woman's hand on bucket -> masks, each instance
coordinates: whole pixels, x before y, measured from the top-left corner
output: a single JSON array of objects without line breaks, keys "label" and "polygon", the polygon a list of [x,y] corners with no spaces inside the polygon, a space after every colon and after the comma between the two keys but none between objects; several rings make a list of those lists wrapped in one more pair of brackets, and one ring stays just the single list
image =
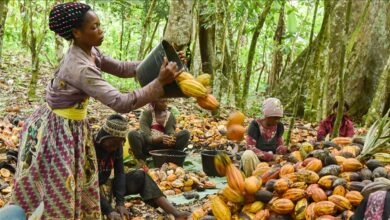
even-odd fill
[{"label": "woman's hand on bucket", "polygon": [[168,59],[165,57],[162,65],[160,69],[160,72],[158,78],[162,85],[166,85],[169,84],[174,81],[176,77],[184,71],[185,70],[179,70],[177,64],[174,62],[168,62]]}]

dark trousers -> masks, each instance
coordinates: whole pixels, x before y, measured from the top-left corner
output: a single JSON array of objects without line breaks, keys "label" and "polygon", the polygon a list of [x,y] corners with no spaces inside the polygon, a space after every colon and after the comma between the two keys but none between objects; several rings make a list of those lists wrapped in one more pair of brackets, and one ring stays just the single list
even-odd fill
[{"label": "dark trousers", "polygon": [[[156,208],[158,207],[154,200],[164,196],[160,189],[154,180],[146,173],[142,170],[134,170],[125,174],[125,196],[139,194],[142,198],[144,202]],[[116,197],[113,182],[111,182],[111,191],[108,192],[108,194],[102,191],[101,196],[107,204],[111,204],[113,196]],[[105,198],[109,198],[108,202]],[[104,213],[107,214],[109,213]]]},{"label": "dark trousers", "polygon": [[171,147],[170,146],[166,146],[163,144],[154,145],[156,144],[150,144],[150,145],[146,143],[146,137],[142,133],[137,131],[133,131],[129,132],[128,137],[129,142],[133,153],[134,155],[137,159],[146,160],[146,158],[150,156],[149,153],[150,150],[165,149],[169,149],[182,150],[186,147],[188,146],[189,141],[190,137],[190,133],[186,130],[182,130],[175,135],[176,139],[176,141],[175,145]]},{"label": "dark trousers", "polygon": [[156,183],[154,181],[149,175],[142,170],[136,170],[130,172],[126,174],[126,194],[124,195],[129,195],[140,194],[140,195],[145,202],[154,207],[156,207],[156,206],[153,201],[153,200],[163,196],[163,194]]}]

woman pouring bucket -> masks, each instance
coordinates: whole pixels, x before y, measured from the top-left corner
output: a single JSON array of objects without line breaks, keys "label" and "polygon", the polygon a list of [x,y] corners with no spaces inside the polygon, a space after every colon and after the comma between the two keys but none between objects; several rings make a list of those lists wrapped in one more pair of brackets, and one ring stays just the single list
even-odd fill
[{"label": "woman pouring bucket", "polygon": [[[49,23],[50,29],[65,39],[71,41],[71,45],[62,62],[46,89],[46,103],[37,109],[26,121],[21,134],[18,159],[18,165],[15,177],[15,182],[10,203],[22,207],[29,217],[39,205],[44,204],[43,219],[101,219],[98,174],[96,157],[90,129],[87,118],[87,107],[90,96],[120,113],[125,113],[143,106],[161,97],[170,95],[169,91],[174,91],[165,87],[172,84],[182,70],[180,60],[172,60],[167,53],[168,58],[161,54],[158,69],[154,68],[155,72],[146,73],[141,70],[147,69],[139,62],[121,62],[104,55],[97,47],[101,45],[104,39],[103,31],[100,26],[100,20],[93,10],[86,4],[74,2],[55,5],[50,12]],[[102,78],[102,71],[123,78],[130,78],[137,75],[143,88],[123,94]]]}]

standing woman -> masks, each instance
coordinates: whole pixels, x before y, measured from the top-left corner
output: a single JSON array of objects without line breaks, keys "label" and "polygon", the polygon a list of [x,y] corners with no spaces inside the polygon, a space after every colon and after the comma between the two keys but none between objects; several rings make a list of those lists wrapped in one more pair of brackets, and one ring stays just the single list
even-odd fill
[{"label": "standing woman", "polygon": [[22,132],[19,150],[18,163],[11,203],[17,204],[23,208],[28,216],[42,203],[44,207],[43,219],[97,219],[101,217],[100,206],[98,174],[95,151],[88,122],[86,118],[88,101],[92,97],[120,113],[129,112],[161,97],[164,93],[163,86],[172,82],[179,72],[175,63],[168,63],[165,58],[158,77],[148,85],[138,90],[127,93],[122,93],[105,81],[101,75],[102,71],[124,78],[134,77],[136,67],[140,62],[121,62],[103,55],[96,47],[101,45],[104,39],[99,19],[87,4],[70,2],[54,6],[50,13],[49,26],[51,30],[72,43],[59,68],[55,73],[46,90],[46,104],[37,109],[27,120]]}]

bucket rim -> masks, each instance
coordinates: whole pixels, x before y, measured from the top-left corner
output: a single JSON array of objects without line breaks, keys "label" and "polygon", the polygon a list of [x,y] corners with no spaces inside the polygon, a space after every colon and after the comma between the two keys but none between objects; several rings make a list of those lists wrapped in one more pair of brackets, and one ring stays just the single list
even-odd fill
[{"label": "bucket rim", "polygon": [[[158,150],[153,150],[149,151],[149,154],[153,156],[169,156],[182,157],[186,157],[187,155],[188,154],[183,151],[171,149],[160,149]],[[164,154],[167,153],[170,152],[174,154],[175,155],[168,155]]]},{"label": "bucket rim", "polygon": [[[226,153],[226,154],[230,157],[234,156],[230,153],[224,150],[202,150],[201,155],[211,156],[215,156],[217,153],[222,152]],[[216,153],[214,154],[209,154],[211,153]]]}]

